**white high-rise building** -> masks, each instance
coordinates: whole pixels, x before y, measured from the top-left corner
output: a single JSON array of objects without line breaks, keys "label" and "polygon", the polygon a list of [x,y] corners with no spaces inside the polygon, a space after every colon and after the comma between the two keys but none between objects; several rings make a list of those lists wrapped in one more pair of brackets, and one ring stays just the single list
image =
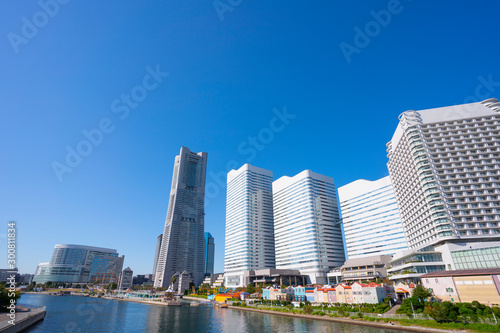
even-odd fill
[{"label": "white high-rise building", "polygon": [[275,264],[272,185],[273,175],[270,171],[246,164],[237,170],[232,170],[228,173],[227,178],[226,220],[225,239],[224,285],[231,288],[244,286],[245,280],[244,275],[245,271],[269,268],[274,268]]},{"label": "white high-rise building", "polygon": [[276,257],[276,269],[292,269],[299,270],[301,274],[308,275],[311,283],[326,284],[326,274],[331,268],[340,266],[345,262],[345,257],[335,188],[333,178],[318,174],[311,171],[306,170],[293,177],[284,176],[273,182],[273,199]]},{"label": "white high-rise building", "polygon": [[447,269],[456,269],[498,267],[500,262],[490,260],[489,256],[500,248],[500,104],[497,99],[489,99],[482,102],[418,111],[406,111],[399,116],[400,121],[392,139],[387,145],[388,165],[407,241],[411,250],[417,250],[430,246],[442,252]]},{"label": "white high-rise building", "polygon": [[348,259],[352,259],[377,255],[391,255],[400,250],[408,249],[390,178],[388,176],[375,181],[357,180],[338,189]]},{"label": "white high-rise building", "polygon": [[156,287],[168,287],[171,283],[172,276],[177,273],[188,272],[194,280],[196,285],[200,285],[204,277],[204,203],[207,157],[207,153],[203,152],[197,153],[191,152],[187,147],[182,147],[175,160],[169,204],[158,260],[154,285]]}]

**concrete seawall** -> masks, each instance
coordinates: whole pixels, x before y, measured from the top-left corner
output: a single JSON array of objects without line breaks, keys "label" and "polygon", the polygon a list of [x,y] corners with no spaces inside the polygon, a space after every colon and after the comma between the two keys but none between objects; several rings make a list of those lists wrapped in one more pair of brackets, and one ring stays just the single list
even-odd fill
[{"label": "concrete seawall", "polygon": [[334,322],[347,324],[352,325],[358,325],[374,327],[386,329],[401,330],[413,332],[421,332],[444,333],[457,332],[452,330],[439,329],[416,326],[404,326],[400,325],[396,322],[395,324],[387,323],[364,321],[350,319],[315,315],[299,314],[275,311],[266,310],[262,310],[254,308],[247,307],[229,306],[230,309],[234,309],[248,311],[263,313],[274,315],[279,315],[291,317],[308,319],[329,321]]},{"label": "concrete seawall", "polygon": [[8,319],[0,321],[0,333],[16,333],[21,332],[25,330],[39,322],[43,320],[46,314],[45,307],[31,311],[29,312],[24,312],[16,313],[15,325],[8,324]]}]

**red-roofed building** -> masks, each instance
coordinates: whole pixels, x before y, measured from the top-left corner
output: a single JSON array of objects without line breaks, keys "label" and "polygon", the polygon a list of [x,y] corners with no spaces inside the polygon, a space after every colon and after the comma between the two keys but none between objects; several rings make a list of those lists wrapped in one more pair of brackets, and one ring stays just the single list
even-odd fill
[{"label": "red-roofed building", "polygon": [[353,303],[352,287],[345,285],[339,285],[335,288],[336,290],[336,294],[337,302],[342,303]]}]

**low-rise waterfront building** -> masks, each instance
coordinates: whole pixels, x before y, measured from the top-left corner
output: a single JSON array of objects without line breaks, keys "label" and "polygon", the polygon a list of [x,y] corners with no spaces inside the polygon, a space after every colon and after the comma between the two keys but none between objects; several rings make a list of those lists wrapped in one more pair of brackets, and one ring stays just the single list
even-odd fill
[{"label": "low-rise waterfront building", "polygon": [[393,294],[393,288],[390,287],[383,284],[379,284],[372,282],[367,284],[363,284],[356,282],[351,285],[353,297],[353,303],[363,304],[361,303],[377,304],[381,303],[384,299],[386,297],[391,295],[391,291]]},{"label": "low-rise waterfront building", "polygon": [[481,241],[456,242],[445,242],[432,246],[428,246],[418,250],[397,252],[389,264],[390,268],[388,269],[389,279],[396,283],[400,282],[411,283],[419,283],[421,275],[437,271],[450,270],[500,268],[500,241],[486,239]]},{"label": "low-rise waterfront building", "polygon": [[294,301],[299,302],[305,302],[306,300],[306,298],[305,287],[304,287],[300,285],[294,287]]},{"label": "low-rise waterfront building", "polygon": [[293,300],[294,292],[294,288],[291,286],[289,286],[289,287],[281,289],[275,289],[275,298],[276,300],[285,301],[289,301]]},{"label": "low-rise waterfront building", "polygon": [[333,267],[327,274],[327,283],[331,285],[336,285],[341,283],[342,279],[342,272],[341,267]]},{"label": "low-rise waterfront building", "polygon": [[283,285],[290,286],[296,286],[300,284],[304,284],[307,280],[308,275],[301,274],[299,270],[285,269],[262,269],[256,270],[245,271],[243,275],[244,277],[245,286],[249,284],[253,284],[256,286],[260,284],[269,284],[283,286]]},{"label": "low-rise waterfront building", "polygon": [[330,303],[335,303],[339,302],[337,300],[336,293],[336,289],[332,287],[327,287],[329,288],[324,289],[324,294],[326,291],[327,295],[329,304]]},{"label": "low-rise waterfront building", "polygon": [[444,301],[461,302],[470,302],[477,301],[486,305],[495,304],[500,304],[500,268],[493,268],[491,269],[457,270],[443,271],[439,271],[425,274],[420,277],[424,287],[432,289],[434,297]]},{"label": "low-rise waterfront building", "polygon": [[315,288],[306,288],[305,292],[306,300],[312,303],[316,302],[315,301]]},{"label": "low-rise waterfront building", "polygon": [[387,270],[388,274],[388,278],[396,284],[402,282],[407,284],[412,283],[419,283],[421,275],[435,271],[445,270],[445,264],[442,257],[442,254],[432,246],[429,246],[416,251],[406,250],[398,252],[394,255]]},{"label": "low-rise waterfront building", "polygon": [[336,291],[336,294],[337,302],[342,303],[353,303],[352,287],[345,285],[339,285],[335,287]]},{"label": "low-rise waterfront building", "polygon": [[342,276],[342,281],[368,281],[372,280],[381,279],[387,277],[387,264],[391,261],[392,257],[389,255],[377,255],[375,256],[364,257],[353,259],[348,259],[341,268]]}]

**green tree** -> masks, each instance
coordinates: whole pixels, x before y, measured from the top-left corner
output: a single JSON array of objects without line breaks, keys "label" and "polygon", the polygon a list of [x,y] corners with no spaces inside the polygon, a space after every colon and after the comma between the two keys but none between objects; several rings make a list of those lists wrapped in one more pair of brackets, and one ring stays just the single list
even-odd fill
[{"label": "green tree", "polygon": [[246,292],[252,294],[256,292],[256,290],[254,285],[250,283],[251,284],[248,284],[246,288]]},{"label": "green tree", "polygon": [[53,284],[53,282],[51,281],[47,281],[45,284],[46,287],[50,288]]},{"label": "green tree", "polygon": [[424,312],[425,305],[426,299],[432,296],[432,292],[426,289],[419,285],[414,289],[411,297],[404,300],[403,301],[400,308],[395,313],[400,313],[407,314],[410,318],[414,313],[420,313]]},{"label": "green tree", "polygon": [[438,322],[442,322],[457,321],[459,313],[457,306],[451,302],[447,301],[441,303],[435,302],[425,308],[425,313],[432,317],[432,318]]},{"label": "green tree", "polygon": [[16,302],[21,296],[21,295],[20,291],[12,292],[10,292],[7,288],[6,290],[3,286],[1,287],[0,288],[0,311],[3,312],[7,312],[10,310],[6,308],[11,305],[11,301],[13,298]]}]

